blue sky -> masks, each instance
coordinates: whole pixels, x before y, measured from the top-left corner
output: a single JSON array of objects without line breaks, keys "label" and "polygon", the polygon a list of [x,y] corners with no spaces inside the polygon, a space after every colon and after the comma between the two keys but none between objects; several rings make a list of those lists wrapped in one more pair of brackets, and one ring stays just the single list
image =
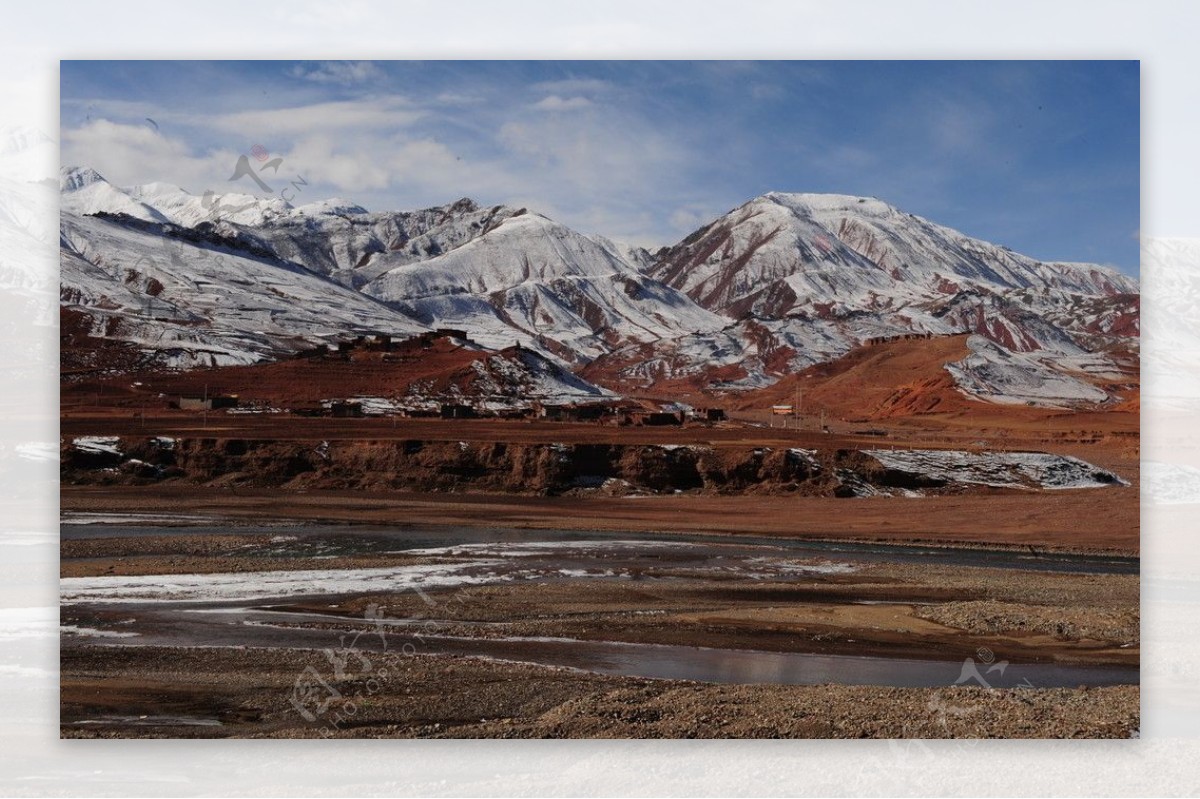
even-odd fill
[{"label": "blue sky", "polygon": [[340,196],[375,210],[425,208],[468,196],[482,203],[527,206],[580,230],[651,246],[671,244],[720,214],[766,191],[835,192],[879,197],[907,211],[1042,259],[1092,261],[1139,273],[1139,68],[1137,62],[647,62],[625,61],[543,62],[236,62],[63,62],[60,71],[63,164],[93,166],[118,186],[162,180],[197,192],[238,190],[267,195],[248,178],[228,181],[240,154],[283,159],[263,180],[274,193],[301,175],[309,183],[290,196],[295,204]]}]

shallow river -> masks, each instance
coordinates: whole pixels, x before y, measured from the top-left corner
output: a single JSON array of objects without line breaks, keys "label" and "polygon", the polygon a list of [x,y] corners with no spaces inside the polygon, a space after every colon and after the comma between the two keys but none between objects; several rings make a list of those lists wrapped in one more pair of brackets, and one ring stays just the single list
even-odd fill
[{"label": "shallow river", "polygon": [[[730,581],[811,582],[819,575],[850,574],[868,562],[923,563],[1064,572],[1137,573],[1137,559],[1060,555],[991,550],[965,550],[694,535],[643,535],[541,530],[420,529],[361,527],[175,527],[103,524],[62,525],[64,539],[123,536],[268,533],[272,557],[334,557],[365,552],[403,552],[423,557],[422,563],[382,568],[133,577],[68,578],[61,581],[61,600],[76,615],[121,618],[124,623],[64,628],[67,640],[109,644],[323,648],[337,646],[345,631],[287,626],[282,622],[331,622],[327,615],[273,610],[281,601],[324,600],[376,592],[431,591],[469,585],[570,580],[714,579],[728,586]],[[452,636],[439,632],[436,602],[430,600],[430,611],[417,636],[411,619],[376,619],[374,628],[354,639],[356,650],[466,655],[572,668],[603,674],[727,683],[862,684],[908,687],[982,683],[995,687],[1067,687],[1138,683],[1138,668],[922,660],[755,651],[546,638]]]}]

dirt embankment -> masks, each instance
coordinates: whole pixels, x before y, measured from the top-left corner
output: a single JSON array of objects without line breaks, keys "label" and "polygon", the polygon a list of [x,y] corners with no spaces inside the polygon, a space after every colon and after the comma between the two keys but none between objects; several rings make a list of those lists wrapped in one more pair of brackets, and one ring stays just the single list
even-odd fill
[{"label": "dirt embankment", "polygon": [[205,438],[166,439],[151,437],[110,440],[100,451],[64,443],[61,464],[64,485],[149,485],[168,481],[195,485],[340,489],[401,489],[427,491],[467,490],[535,494],[558,494],[576,491],[597,491],[613,495],[699,491],[714,493],[794,493],[810,496],[852,496],[873,490],[865,486],[900,488],[917,487],[912,477],[894,473],[858,450],[838,448],[812,452],[787,449],[618,444],[508,444],[495,442],[395,441],[283,441]]}]

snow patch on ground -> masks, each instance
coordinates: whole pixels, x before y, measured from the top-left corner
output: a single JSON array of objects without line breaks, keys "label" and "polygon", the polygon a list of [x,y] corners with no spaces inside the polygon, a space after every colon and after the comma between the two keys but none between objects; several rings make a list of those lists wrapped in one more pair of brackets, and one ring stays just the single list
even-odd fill
[{"label": "snow patch on ground", "polygon": [[117,600],[161,601],[226,600],[250,600],[273,597],[338,594],[377,591],[384,592],[446,587],[496,582],[498,578],[473,574],[479,567],[503,563],[498,561],[476,561],[466,564],[452,563],[365,569],[343,569],[300,571],[274,571],[193,575],[162,575],[65,578],[60,581],[60,595],[62,603]]},{"label": "snow patch on ground", "polygon": [[925,478],[953,483],[962,483],[997,487],[1057,489],[1094,488],[1129,484],[1113,473],[1074,457],[1032,452],[974,452],[947,450],[876,450],[863,450],[887,468]]},{"label": "snow patch on ground", "polygon": [[69,625],[60,625],[60,632],[83,637],[114,638],[126,638],[138,636],[138,633],[107,630]]},{"label": "snow patch on ground", "polygon": [[72,445],[75,449],[92,454],[108,454],[121,456],[123,452],[120,448],[120,439],[116,436],[83,436],[72,439]]},{"label": "snow patch on ground", "polygon": [[171,513],[145,513],[137,514],[77,512],[63,511],[60,517],[60,524],[84,525],[105,524],[132,525],[151,525],[155,524],[186,525],[209,523],[214,522],[214,517],[175,514]]}]

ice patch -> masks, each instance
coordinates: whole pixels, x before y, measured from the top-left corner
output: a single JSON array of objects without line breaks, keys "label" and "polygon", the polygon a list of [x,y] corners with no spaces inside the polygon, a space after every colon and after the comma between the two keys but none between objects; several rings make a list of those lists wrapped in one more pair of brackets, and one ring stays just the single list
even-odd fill
[{"label": "ice patch", "polygon": [[93,628],[81,627],[73,625],[60,625],[60,632],[67,634],[83,637],[116,638],[122,638],[137,637],[139,633],[107,630]]},{"label": "ice patch", "polygon": [[265,598],[310,595],[330,595],[380,591],[398,591],[482,584],[508,579],[482,576],[474,573],[479,567],[501,563],[476,560],[466,564],[453,563],[379,568],[296,571],[275,571],[189,575],[118,576],[67,578],[60,580],[60,598],[65,605],[73,602],[126,600],[137,601],[253,600]]},{"label": "ice patch", "polygon": [[134,514],[91,512],[79,512],[63,511],[60,517],[60,524],[82,525],[105,524],[123,524],[136,525],[153,524],[186,525],[200,524],[215,521],[214,517],[165,513],[148,513]]}]

